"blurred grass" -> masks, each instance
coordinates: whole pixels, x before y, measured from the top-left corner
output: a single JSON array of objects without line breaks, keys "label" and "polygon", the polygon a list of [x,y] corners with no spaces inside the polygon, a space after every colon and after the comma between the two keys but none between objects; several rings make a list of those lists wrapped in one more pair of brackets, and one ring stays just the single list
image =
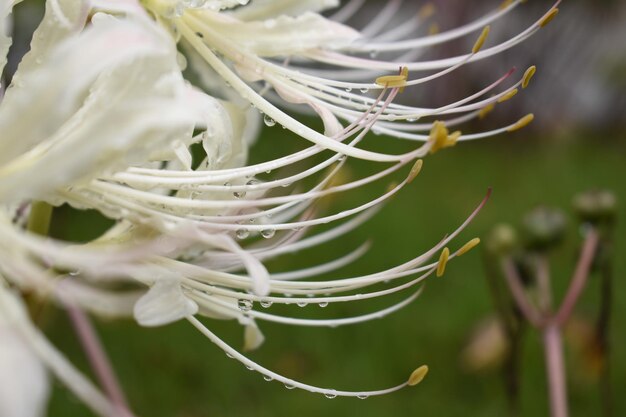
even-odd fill
[{"label": "blurred grass", "polygon": [[[403,415],[448,416],[504,416],[507,409],[499,373],[465,374],[459,367],[459,353],[473,325],[492,311],[479,251],[473,252],[451,262],[444,278],[431,280],[424,294],[415,303],[385,319],[354,326],[331,329],[305,328],[259,323],[268,340],[251,357],[268,368],[308,383],[339,389],[377,389],[401,383],[416,366],[427,363],[431,371],[421,385],[388,396],[366,399],[332,399],[298,390],[289,391],[276,382],[269,383],[225,355],[185,322],[156,329],[140,328],[132,322],[98,322],[99,330],[135,412],[141,416],[166,417],[245,416],[346,416],[373,417]],[[622,278],[626,272],[625,242],[626,142],[593,135],[561,139],[529,139],[524,132],[507,137],[459,146],[426,158],[423,170],[417,180],[392,200],[375,218],[349,236],[315,250],[290,255],[270,264],[274,271],[306,266],[337,257],[356,247],[363,240],[371,239],[374,245],[369,254],[354,265],[333,275],[348,276],[379,270],[407,260],[430,247],[464,220],[491,185],[495,191],[487,207],[452,246],[458,247],[474,236],[483,236],[495,222],[518,222],[525,211],[540,203],[569,209],[573,194],[594,187],[613,189],[621,201],[615,261],[615,306],[613,316],[612,378],[615,390],[615,416],[626,415],[626,403],[619,390],[626,385],[626,336],[624,332],[626,281]],[[542,353],[534,334],[525,342],[522,399],[522,416],[548,415]],[[582,367],[568,359],[571,416],[599,415],[600,405],[597,384],[577,371]],[[47,330],[52,340],[79,366],[87,370],[83,355],[64,315],[51,310]],[[288,306],[279,311],[296,316],[358,315],[392,303],[392,299],[382,302],[355,303],[324,308]],[[554,254],[552,266],[557,288],[562,288],[571,273],[579,239],[572,216],[567,245]],[[102,225],[95,215],[88,213],[69,223],[64,209],[55,214],[57,234],[70,234],[78,240]],[[274,156],[277,148],[286,153],[295,145],[275,126],[251,151],[256,161]],[[64,388],[56,386],[49,415],[54,417],[91,415]],[[235,322],[206,321],[211,329],[238,348],[242,340],[242,328]],[[348,207],[385,188],[386,182],[327,202],[337,209]],[[592,282],[577,310],[593,315],[597,282]],[[404,146],[375,136],[371,141],[383,143],[397,152]],[[369,170],[365,163],[351,163],[350,168],[355,175]]]}]

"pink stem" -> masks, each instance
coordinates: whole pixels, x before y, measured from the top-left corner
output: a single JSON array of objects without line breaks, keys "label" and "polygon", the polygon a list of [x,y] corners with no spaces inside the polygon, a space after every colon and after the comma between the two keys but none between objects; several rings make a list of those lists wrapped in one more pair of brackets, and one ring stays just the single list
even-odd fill
[{"label": "pink stem", "polygon": [[558,325],[562,325],[570,316],[585,286],[592,265],[599,240],[598,232],[592,228],[587,234],[576,269],[572,278],[566,295],[555,317],[555,321]]},{"label": "pink stem", "polygon": [[108,358],[100,342],[99,338],[88,317],[81,309],[71,302],[63,300],[65,306],[73,326],[87,355],[89,361],[99,381],[107,395],[118,410],[120,417],[134,417],[128,406],[124,395]]},{"label": "pink stem", "polygon": [[552,322],[543,329],[543,340],[548,383],[551,417],[568,417],[567,392],[562,341],[559,324]]},{"label": "pink stem", "polygon": [[537,328],[542,327],[544,319],[534,306],[529,302],[520,277],[512,260],[508,257],[503,260],[502,267],[510,291],[517,306],[528,322]]}]

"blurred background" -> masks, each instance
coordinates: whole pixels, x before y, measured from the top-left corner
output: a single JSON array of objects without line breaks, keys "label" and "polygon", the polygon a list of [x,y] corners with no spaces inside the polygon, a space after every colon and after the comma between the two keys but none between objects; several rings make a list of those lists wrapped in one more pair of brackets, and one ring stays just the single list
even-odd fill
[{"label": "blurred background", "polygon": [[[614,279],[610,363],[615,417],[626,415],[626,400],[619,392],[626,384],[626,300],[626,206],[626,126],[624,122],[626,74],[626,25],[624,1],[565,1],[556,20],[530,40],[506,54],[466,68],[424,90],[407,92],[401,99],[438,105],[463,96],[516,65],[522,70],[534,63],[539,68],[529,88],[468,129],[487,129],[511,122],[532,111],[538,116],[536,122],[525,130],[488,140],[459,145],[426,158],[421,175],[361,229],[318,249],[287,256],[268,265],[273,272],[309,266],[343,255],[368,239],[374,244],[368,255],[349,267],[333,273],[332,277],[354,276],[388,268],[427,250],[461,223],[492,186],[494,192],[487,206],[456,241],[458,247],[474,236],[484,238],[496,223],[519,225],[524,214],[538,205],[560,207],[568,215],[564,242],[550,254],[556,297],[560,297],[571,276],[581,243],[579,224],[570,207],[575,194],[590,189],[609,189],[618,197],[618,208],[613,261]],[[382,397],[366,399],[332,399],[298,390],[286,390],[280,383],[267,382],[228,357],[185,322],[154,329],[141,328],[131,321],[95,322],[134,411],[141,416],[167,417],[248,416],[347,416],[372,417],[403,415],[448,416],[504,416],[508,410],[501,369],[502,349],[497,337],[477,330],[495,314],[485,275],[484,248],[480,248],[450,263],[444,278],[430,280],[422,296],[415,303],[385,319],[337,329],[302,328],[260,323],[267,342],[250,356],[260,364],[294,379],[338,389],[363,390],[392,386],[404,380],[417,365],[428,364],[431,372],[419,386]],[[600,415],[601,401],[597,372],[585,346],[585,323],[592,323],[598,312],[599,282],[592,278],[576,310],[578,326],[565,337],[571,416]],[[537,334],[530,330],[523,344],[520,396],[520,416],[548,415],[543,355]],[[56,210],[52,234],[79,242],[105,230],[108,221],[91,212],[77,213],[65,207]],[[64,313],[48,306],[41,324],[52,341],[84,370],[89,366]],[[498,5],[494,1],[437,0],[437,12],[432,18],[443,31]],[[282,129],[267,127],[250,153],[253,163],[299,149],[305,144]],[[290,307],[269,309],[302,317],[330,317],[362,314],[391,304],[394,299],[326,307]],[[531,2],[494,26],[490,42],[518,32],[550,6],[549,2]],[[49,408],[50,417],[91,415],[65,388],[57,384]],[[387,182],[321,202],[336,211],[356,205],[386,188]],[[237,323],[205,320],[212,330],[236,347],[242,344],[242,329]],[[16,28],[37,20],[41,4],[26,1],[17,11]],[[398,153],[413,145],[374,135],[366,145]],[[371,2],[353,18],[357,26],[381,12],[387,2]],[[474,362],[461,354],[476,337],[483,338],[485,358]],[[474,38],[433,51],[433,55],[447,56],[468,50]],[[352,160],[343,176],[362,176],[376,167]],[[17,43],[28,45],[28,35],[17,34]],[[412,11],[400,14],[403,19],[418,10]]]}]

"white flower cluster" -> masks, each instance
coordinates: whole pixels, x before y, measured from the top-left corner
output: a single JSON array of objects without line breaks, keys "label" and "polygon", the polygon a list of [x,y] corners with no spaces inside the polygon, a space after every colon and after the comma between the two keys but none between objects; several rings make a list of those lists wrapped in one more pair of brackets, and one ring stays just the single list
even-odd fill
[{"label": "white flower cluster", "polygon": [[[302,326],[340,326],[382,317],[407,305],[420,294],[420,284],[431,274],[442,275],[447,261],[478,244],[476,238],[452,253],[446,246],[478,212],[484,201],[469,218],[430,250],[398,266],[366,275],[322,281],[313,278],[348,264],[367,252],[367,244],[325,265],[271,274],[263,264],[269,259],[322,244],[356,228],[372,216],[381,203],[398,192],[420,172],[423,156],[461,141],[482,138],[521,128],[532,120],[532,114],[501,128],[474,134],[449,133],[448,129],[484,115],[497,103],[507,100],[528,84],[534,67],[512,82],[513,70],[471,95],[441,107],[417,107],[394,102],[401,91],[444,76],[466,64],[495,55],[526,40],[555,16],[558,3],[517,35],[483,49],[491,25],[518,8],[521,0],[508,1],[475,21],[448,31],[418,37],[432,15],[430,7],[385,32],[384,28],[401,6],[401,0],[393,0],[361,31],[345,25],[365,1],[351,0],[327,17],[318,13],[340,6],[336,0],[76,0],[46,0],[46,12],[7,87],[0,90],[0,383],[0,416],[41,416],[47,394],[46,367],[100,416],[123,415],[114,402],[72,367],[31,322],[21,295],[26,293],[106,317],[133,317],[143,326],[158,326],[185,318],[228,354],[270,379],[331,397],[380,395],[420,382],[427,370],[420,366],[405,383],[383,390],[354,392],[315,387],[271,372],[229,346],[196,317],[236,320],[245,327],[245,350],[257,348],[264,340],[256,322],[262,320]],[[102,236],[84,245],[61,241],[45,236],[52,206],[63,204],[96,210],[118,222]],[[321,305],[380,297],[413,289],[405,300],[382,310],[356,317],[316,320],[275,315],[265,310],[273,304]],[[301,150],[256,164],[247,164],[247,152],[263,123],[269,126],[279,125],[311,144]],[[348,210],[319,215],[314,204],[321,197],[365,186],[406,168],[407,178],[371,200]],[[359,145],[369,131],[418,143],[409,153],[393,154],[365,149]],[[463,55],[433,60],[418,60],[431,47],[468,36],[476,39],[474,48]],[[349,157],[387,164],[372,175],[339,184],[335,178]],[[0,71],[10,44],[10,17],[17,0],[0,0]],[[324,122],[322,133],[303,123],[297,114],[310,112]],[[338,226],[316,234],[307,234],[309,227],[339,221]],[[290,172],[264,181],[255,178],[268,171]],[[310,178],[318,179],[314,187],[296,186]],[[386,289],[370,289],[385,282]],[[182,73],[193,75],[194,85]]]}]

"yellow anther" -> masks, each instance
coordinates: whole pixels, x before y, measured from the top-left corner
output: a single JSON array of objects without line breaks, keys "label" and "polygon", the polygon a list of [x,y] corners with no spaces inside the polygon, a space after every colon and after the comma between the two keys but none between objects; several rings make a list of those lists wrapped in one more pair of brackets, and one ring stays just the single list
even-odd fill
[{"label": "yellow anther", "polygon": [[397,186],[398,188],[398,183],[394,181],[395,182],[392,182],[387,186],[386,193],[388,193],[395,189]]},{"label": "yellow anther", "polygon": [[521,129],[526,126],[532,122],[534,118],[534,114],[530,113],[525,116],[513,125],[507,129],[508,132],[512,132]]},{"label": "yellow anther", "polygon": [[536,71],[536,66],[532,66],[528,68],[524,74],[522,82],[522,88],[526,88],[529,84],[530,81],[534,75]]},{"label": "yellow anther", "polygon": [[440,121],[435,121],[432,126],[429,137],[428,142],[431,144],[430,153],[434,153],[443,148],[447,140],[448,135],[448,131],[444,123]]},{"label": "yellow anther", "polygon": [[474,238],[469,241],[459,249],[456,253],[457,256],[460,256],[468,252],[475,247],[480,243],[480,239],[478,238]]},{"label": "yellow anther", "polygon": [[460,137],[461,137],[462,133],[461,131],[456,131],[451,134],[448,137],[445,144],[444,143],[444,147],[451,147],[455,145]]},{"label": "yellow anther", "polygon": [[487,115],[493,111],[495,107],[495,105],[494,103],[490,103],[479,111],[478,115],[480,119],[484,119]]},{"label": "yellow anther", "polygon": [[439,25],[435,22],[431,24],[428,31],[429,35],[435,35],[439,33],[440,31]]},{"label": "yellow anther", "polygon": [[408,386],[414,386],[418,384],[424,379],[427,374],[429,369],[427,365],[422,365],[413,371],[410,376],[407,382]]},{"label": "yellow anther", "polygon": [[516,88],[504,95],[497,100],[498,103],[502,103],[510,99],[515,96],[518,92],[518,89]]},{"label": "yellow anther", "polygon": [[472,53],[477,53],[482,47],[483,46],[490,31],[490,26],[488,25],[484,27],[482,32],[476,41],[472,49]]},{"label": "yellow anther", "polygon": [[436,8],[433,3],[427,3],[421,7],[418,12],[418,14],[419,18],[423,20],[427,19],[433,15],[435,14]]},{"label": "yellow anther", "polygon": [[540,20],[539,25],[539,26],[543,28],[544,27],[553,20],[556,15],[558,14],[559,10],[558,8],[553,8]]},{"label": "yellow anther", "polygon": [[382,86],[387,87],[396,88],[400,88],[399,92],[403,92],[408,76],[408,67],[401,67],[400,74],[396,75],[391,75],[383,76],[376,78],[375,83]]},{"label": "yellow anther", "polygon": [[446,246],[441,253],[438,263],[436,271],[436,276],[439,277],[443,276],[450,253],[449,249]]},{"label": "yellow anther", "polygon": [[461,131],[456,131],[451,134],[449,134],[444,122],[439,121],[435,121],[432,126],[429,137],[428,142],[431,144],[430,151],[431,154],[436,152],[441,149],[454,146],[458,140],[461,135]]},{"label": "yellow anther", "polygon": [[422,159],[418,159],[414,164],[411,169],[407,178],[407,183],[411,183],[421,171],[423,165],[423,161]]},{"label": "yellow anther", "polygon": [[499,9],[500,10],[501,10],[505,9],[511,5],[512,1],[513,0],[505,0],[500,4]]}]

